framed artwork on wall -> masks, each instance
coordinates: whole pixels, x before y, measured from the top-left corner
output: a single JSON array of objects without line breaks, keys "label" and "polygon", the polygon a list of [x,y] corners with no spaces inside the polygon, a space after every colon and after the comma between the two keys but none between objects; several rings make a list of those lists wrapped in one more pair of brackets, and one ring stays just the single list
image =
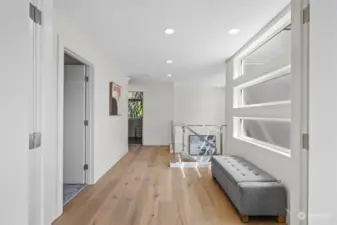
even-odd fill
[{"label": "framed artwork on wall", "polygon": [[120,99],[121,95],[122,87],[117,84],[113,82],[110,82],[109,87],[109,115],[112,116],[120,115]]}]

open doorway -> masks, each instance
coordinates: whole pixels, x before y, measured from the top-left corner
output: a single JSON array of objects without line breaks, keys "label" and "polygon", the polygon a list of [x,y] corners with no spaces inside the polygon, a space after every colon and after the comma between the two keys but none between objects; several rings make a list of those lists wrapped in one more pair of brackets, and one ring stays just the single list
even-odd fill
[{"label": "open doorway", "polygon": [[87,159],[88,143],[87,138],[89,121],[88,114],[89,110],[88,91],[88,85],[89,77],[88,70],[89,66],[84,63],[68,52],[64,52],[64,80],[63,129],[63,205],[65,205],[69,202],[85,188],[87,184],[87,172],[89,165]]},{"label": "open doorway", "polygon": [[136,150],[143,144],[143,92],[137,92],[131,91],[128,95],[128,135],[129,151]]}]

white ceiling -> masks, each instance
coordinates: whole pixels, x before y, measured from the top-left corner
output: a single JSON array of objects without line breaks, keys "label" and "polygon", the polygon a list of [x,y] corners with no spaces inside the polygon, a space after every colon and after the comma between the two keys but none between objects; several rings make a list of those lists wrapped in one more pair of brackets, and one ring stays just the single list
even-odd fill
[{"label": "white ceiling", "polygon": [[[211,85],[225,84],[225,60],[233,54],[291,1],[289,0],[56,0],[57,9],[97,43],[127,75],[133,78],[142,77],[150,77],[155,80],[173,81],[177,83],[186,82],[193,80],[208,80]],[[227,32],[232,28],[238,28],[242,31],[238,35],[230,36]],[[164,35],[165,28],[172,28],[177,31],[172,35]],[[166,60],[174,60],[173,64],[167,65]],[[166,77],[168,73],[172,74],[171,78]]]}]

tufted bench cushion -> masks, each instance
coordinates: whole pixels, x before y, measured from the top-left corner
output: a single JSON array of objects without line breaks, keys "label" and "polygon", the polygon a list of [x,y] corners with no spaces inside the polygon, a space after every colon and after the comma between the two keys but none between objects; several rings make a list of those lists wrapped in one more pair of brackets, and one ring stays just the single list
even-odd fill
[{"label": "tufted bench cushion", "polygon": [[212,156],[212,174],[235,206],[241,215],[246,216],[286,216],[286,190],[283,184],[269,174],[250,162],[237,156]]},{"label": "tufted bench cushion", "polygon": [[214,156],[212,162],[212,163],[218,165],[216,166],[221,167],[225,170],[222,172],[226,173],[226,174],[231,181],[236,184],[242,182],[272,182],[272,181],[276,182],[277,180],[270,175],[259,168],[253,164],[243,159],[236,156],[230,156],[226,157],[220,156]]}]

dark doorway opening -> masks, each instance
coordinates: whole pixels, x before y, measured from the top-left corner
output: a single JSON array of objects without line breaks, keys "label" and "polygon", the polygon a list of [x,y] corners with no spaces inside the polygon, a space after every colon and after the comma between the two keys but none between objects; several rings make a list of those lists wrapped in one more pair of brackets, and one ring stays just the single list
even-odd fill
[{"label": "dark doorway opening", "polygon": [[138,149],[143,143],[143,92],[137,92],[131,91],[133,92],[129,92],[128,99],[128,134],[129,148],[130,150],[134,149]]}]

